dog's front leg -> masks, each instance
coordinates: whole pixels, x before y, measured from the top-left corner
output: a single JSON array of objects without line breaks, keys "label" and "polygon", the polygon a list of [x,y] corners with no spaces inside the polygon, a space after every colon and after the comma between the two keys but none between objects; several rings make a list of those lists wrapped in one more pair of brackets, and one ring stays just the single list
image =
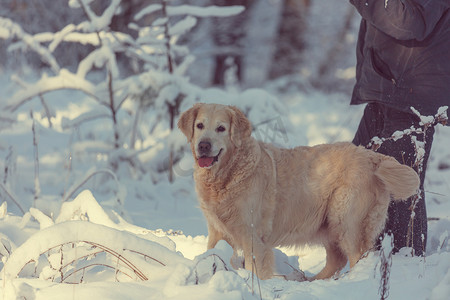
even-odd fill
[{"label": "dog's front leg", "polygon": [[214,248],[219,240],[221,240],[224,238],[222,233],[215,228],[209,221],[208,224],[208,239],[207,248],[208,250]]},{"label": "dog's front leg", "polygon": [[254,272],[260,279],[268,279],[272,277],[274,273],[274,255],[271,247],[266,245],[263,241],[259,238],[254,237],[252,243],[252,238],[248,239],[244,245],[244,249],[245,267],[248,271]]}]

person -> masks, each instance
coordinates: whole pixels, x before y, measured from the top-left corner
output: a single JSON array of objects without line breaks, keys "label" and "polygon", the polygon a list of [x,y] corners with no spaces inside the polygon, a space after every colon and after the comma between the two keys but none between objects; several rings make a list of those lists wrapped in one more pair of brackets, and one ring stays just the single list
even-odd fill
[{"label": "person", "polygon": [[[399,162],[414,167],[418,173],[421,181],[419,197],[412,197],[406,201],[391,202],[388,212],[388,218],[384,232],[393,234],[394,252],[405,246],[412,247],[414,255],[421,256],[425,254],[427,235],[427,218],[424,189],[426,167],[433,140],[434,126],[425,129],[418,116],[414,113],[412,107],[423,116],[435,116],[439,108],[450,105],[450,0],[349,0],[362,17],[358,36],[356,52],[357,63],[356,68],[356,81],[351,100],[351,105],[366,104],[363,115],[353,141],[354,144],[368,146],[374,136],[385,140],[376,151],[395,157]],[[416,129],[423,129],[425,133],[413,133],[397,140],[389,139],[395,131],[402,131],[412,126]],[[421,164],[416,161],[417,152],[415,139],[423,144],[425,152]]]}]

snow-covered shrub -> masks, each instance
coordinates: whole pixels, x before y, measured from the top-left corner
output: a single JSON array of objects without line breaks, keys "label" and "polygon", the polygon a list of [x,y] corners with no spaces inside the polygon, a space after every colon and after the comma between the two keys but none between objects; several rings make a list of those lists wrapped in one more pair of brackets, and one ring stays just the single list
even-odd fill
[{"label": "snow-covered shrub", "polygon": [[83,221],[72,221],[54,225],[38,232],[31,237],[11,254],[4,267],[5,279],[21,276],[26,277],[36,277],[46,280],[69,283],[82,283],[89,279],[90,272],[99,273],[98,268],[112,270],[111,277],[118,281],[129,280],[146,280],[151,279],[152,273],[157,274],[158,268],[186,262],[184,258],[173,251],[155,242],[141,238],[136,235],[110,228],[105,226]]},{"label": "snow-covered shrub", "polygon": [[[95,168],[90,170],[86,178],[97,170],[112,169],[119,178],[141,178],[148,173],[156,173],[150,177],[156,182],[171,172],[173,163],[179,156],[172,136],[181,103],[185,101],[192,103],[197,99],[200,89],[189,82],[185,72],[194,59],[190,54],[187,47],[179,45],[179,38],[193,28],[200,17],[223,17],[239,14],[244,9],[238,6],[224,7],[199,7],[191,5],[173,5],[165,0],[145,6],[127,21],[123,28],[118,27],[114,20],[128,3],[121,0],[102,1],[98,0],[69,0],[67,9],[73,10],[74,14],[83,18],[59,28],[54,32],[27,32],[22,25],[7,17],[0,17],[0,38],[8,42],[8,52],[17,54],[31,52],[40,58],[43,67],[35,80],[16,75],[11,78],[20,87],[11,96],[0,101],[2,108],[2,121],[9,122],[12,114],[19,115],[33,106],[36,121],[60,131],[73,132],[69,142],[68,157],[75,158],[85,164],[94,164]],[[59,90],[74,90],[72,99],[59,99],[58,106],[79,103],[78,110],[68,116],[57,117],[57,109],[48,99]],[[71,46],[84,48],[85,56],[74,66],[63,59],[66,54],[60,50]],[[110,188],[106,183],[112,177],[107,174],[101,183],[102,188],[120,190],[117,186]],[[35,198],[39,197],[38,180],[38,176],[35,180]],[[74,163],[71,159],[68,169],[69,174]],[[40,106],[42,113],[36,112],[36,106]],[[64,191],[64,200],[71,194]],[[5,192],[9,192],[9,186],[4,184]],[[123,193],[119,191],[118,200]],[[35,149],[40,148],[37,142]]]},{"label": "snow-covered shrub", "polygon": [[154,274],[158,274],[161,267],[173,266],[190,263],[175,251],[175,244],[166,237],[159,237],[147,230],[130,224],[119,217],[119,223],[113,222],[89,191],[84,191],[74,200],[63,205],[55,221],[46,216],[37,209],[30,209],[29,214],[40,223],[41,230],[36,233],[17,248],[6,236],[0,235],[0,258],[5,257],[2,273],[3,279],[13,279],[18,276],[23,277],[33,277],[57,282],[72,283],[88,282],[95,278],[108,278],[118,281],[139,281],[151,279]]}]

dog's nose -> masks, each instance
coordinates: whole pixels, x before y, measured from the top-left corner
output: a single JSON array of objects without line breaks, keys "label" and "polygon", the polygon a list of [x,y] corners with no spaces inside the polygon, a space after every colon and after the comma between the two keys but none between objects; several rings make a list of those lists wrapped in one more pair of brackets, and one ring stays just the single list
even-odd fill
[{"label": "dog's nose", "polygon": [[200,153],[209,153],[211,150],[211,144],[212,143],[203,141],[198,144],[198,149]]}]

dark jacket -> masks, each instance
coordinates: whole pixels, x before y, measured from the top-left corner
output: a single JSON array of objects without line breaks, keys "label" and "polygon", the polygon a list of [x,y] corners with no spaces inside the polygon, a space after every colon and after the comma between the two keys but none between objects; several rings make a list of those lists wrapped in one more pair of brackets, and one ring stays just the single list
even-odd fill
[{"label": "dark jacket", "polygon": [[351,104],[358,104],[372,102],[377,102],[402,111],[411,112],[410,106],[414,107],[423,115],[435,115],[440,106],[450,106],[450,0],[350,0],[362,17],[361,25],[357,45],[356,84],[353,91]]}]

